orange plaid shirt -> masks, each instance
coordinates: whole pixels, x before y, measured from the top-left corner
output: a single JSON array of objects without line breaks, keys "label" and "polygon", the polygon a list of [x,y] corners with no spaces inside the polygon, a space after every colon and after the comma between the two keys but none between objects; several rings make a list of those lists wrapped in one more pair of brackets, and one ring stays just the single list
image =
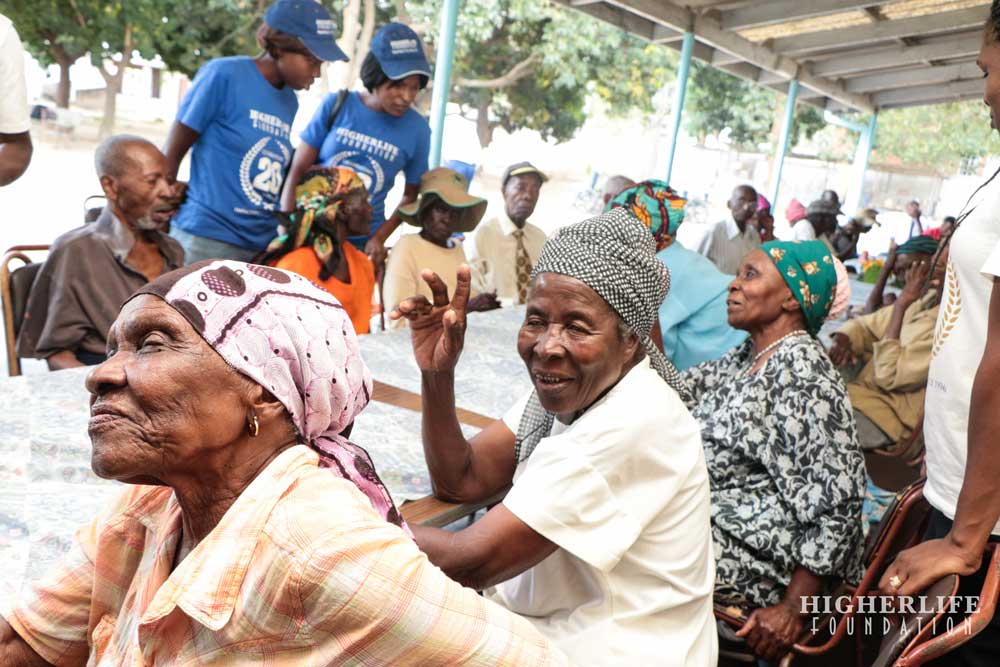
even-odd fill
[{"label": "orange plaid shirt", "polygon": [[64,561],[17,604],[2,613],[17,633],[44,659],[58,666],[245,666],[292,667],[339,665],[361,666],[508,665],[521,667],[566,664],[566,659],[547,643],[530,623],[453,582],[429,561],[400,529],[380,519],[356,486],[319,467],[317,455],[303,444],[283,452],[248,486],[213,531],[173,569],[181,534],[181,510],[170,487],[130,486],[111,509],[77,532],[73,548]]}]

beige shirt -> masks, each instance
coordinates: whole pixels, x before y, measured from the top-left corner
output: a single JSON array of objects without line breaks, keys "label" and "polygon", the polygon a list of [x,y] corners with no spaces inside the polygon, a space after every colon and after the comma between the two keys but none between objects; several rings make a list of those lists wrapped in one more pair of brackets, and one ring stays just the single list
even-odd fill
[{"label": "beige shirt", "polygon": [[[496,290],[498,298],[518,300],[517,270],[516,265],[517,241],[514,235],[517,228],[505,214],[479,225],[475,233],[471,258],[477,270],[482,276],[486,291]],[[545,233],[538,227],[526,222],[523,228],[524,234],[524,243],[532,267],[537,262],[546,238]]]},{"label": "beige shirt", "polygon": [[930,293],[906,309],[899,339],[886,341],[884,337],[891,321],[894,307],[888,306],[868,315],[857,317],[847,322],[839,332],[849,337],[853,354],[867,362],[855,380],[847,385],[852,406],[874,422],[880,429],[897,442],[909,436],[922,416],[924,399],[938,306],[930,306],[936,298],[936,293]]},{"label": "beige shirt", "polygon": [[741,233],[737,223],[730,217],[715,224],[703,238],[697,249],[698,253],[703,255],[713,262],[721,272],[730,275],[738,274],[741,261],[746,254],[760,246],[761,241],[758,231],[748,222]]},{"label": "beige shirt", "polygon": [[[457,281],[457,270],[460,265],[468,262],[462,243],[456,239],[451,239],[453,246],[446,248],[436,245],[424,239],[417,234],[403,235],[391,249],[386,267],[382,298],[386,313],[390,312],[401,301],[412,296],[421,295],[432,301],[431,290],[421,276],[421,272],[426,268],[435,272],[447,286],[449,299],[453,296]],[[404,319],[393,321],[386,319],[389,329],[398,329],[407,326]],[[477,295],[480,291],[474,283],[469,297]]]}]

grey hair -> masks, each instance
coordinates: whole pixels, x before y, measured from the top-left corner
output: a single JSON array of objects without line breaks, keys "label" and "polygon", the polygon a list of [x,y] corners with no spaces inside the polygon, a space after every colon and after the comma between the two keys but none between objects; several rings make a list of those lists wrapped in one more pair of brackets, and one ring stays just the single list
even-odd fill
[{"label": "grey hair", "polygon": [[605,182],[603,188],[602,195],[610,200],[612,199],[624,190],[633,187],[638,183],[624,175],[615,175],[608,178]]},{"label": "grey hair", "polygon": [[155,144],[140,136],[128,134],[119,134],[107,138],[100,143],[96,149],[94,159],[95,169],[99,178],[106,176],[119,177],[123,172],[129,159],[127,149],[134,145],[146,145],[158,150]]}]

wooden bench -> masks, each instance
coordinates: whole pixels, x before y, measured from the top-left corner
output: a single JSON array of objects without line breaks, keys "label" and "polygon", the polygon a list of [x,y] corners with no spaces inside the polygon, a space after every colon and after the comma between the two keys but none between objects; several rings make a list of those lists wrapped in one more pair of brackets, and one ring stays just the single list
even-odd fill
[{"label": "wooden bench", "polygon": [[[406,501],[400,507],[401,514],[408,523],[438,527],[442,527],[461,519],[472,515],[479,510],[500,502],[507,493],[506,489],[491,497],[475,503],[451,503],[440,500],[431,495],[415,500]],[[374,380],[372,399],[390,405],[419,412],[422,407],[422,400],[420,395],[398,387]],[[457,416],[461,423],[483,429],[496,419],[457,407]]]}]

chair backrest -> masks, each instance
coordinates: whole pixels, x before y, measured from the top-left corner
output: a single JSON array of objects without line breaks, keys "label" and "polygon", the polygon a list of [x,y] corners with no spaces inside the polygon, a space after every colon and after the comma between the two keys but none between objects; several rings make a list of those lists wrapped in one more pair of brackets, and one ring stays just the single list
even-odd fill
[{"label": "chair backrest", "polygon": [[905,651],[915,642],[922,640],[931,630],[939,619],[947,612],[951,598],[958,590],[958,575],[951,574],[938,581],[920,595],[924,598],[923,605],[916,601],[916,612],[896,621],[883,639],[876,660],[872,663],[872,667],[890,667],[896,664]]},{"label": "chair backrest", "polygon": [[[43,263],[32,261],[26,252],[49,250],[49,245],[37,245],[35,246],[15,246],[7,250],[0,262],[0,302],[2,300],[4,333],[7,355],[8,373],[12,376],[21,375],[20,361],[16,351],[17,335],[23,322],[28,298],[36,276]],[[23,264],[12,269],[11,266],[15,261]]]}]

